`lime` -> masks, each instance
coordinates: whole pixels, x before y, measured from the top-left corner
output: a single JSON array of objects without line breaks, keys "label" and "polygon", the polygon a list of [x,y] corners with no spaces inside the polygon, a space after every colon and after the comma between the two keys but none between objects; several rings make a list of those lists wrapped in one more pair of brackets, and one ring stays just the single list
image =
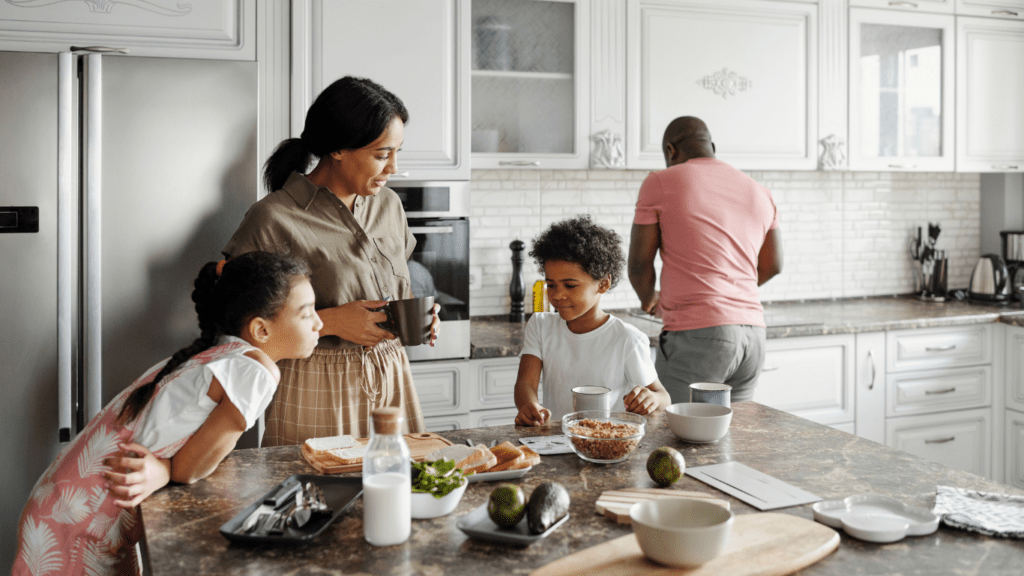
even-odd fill
[{"label": "lime", "polygon": [[685,470],[685,463],[683,455],[672,447],[662,447],[653,451],[648,458],[646,466],[648,474],[654,482],[661,486],[669,486],[675,483],[682,477]]},{"label": "lime", "polygon": [[515,527],[521,520],[526,512],[526,498],[522,489],[515,485],[505,484],[497,487],[490,494],[488,505],[488,515],[493,522],[500,527],[507,528]]}]

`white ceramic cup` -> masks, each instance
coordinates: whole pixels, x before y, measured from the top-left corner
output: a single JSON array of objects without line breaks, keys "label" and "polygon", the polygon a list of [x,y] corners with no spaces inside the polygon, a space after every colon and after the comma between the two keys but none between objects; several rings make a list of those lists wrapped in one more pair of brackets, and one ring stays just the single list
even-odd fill
[{"label": "white ceramic cup", "polygon": [[603,386],[581,386],[572,388],[573,400],[573,412],[591,410],[611,410],[615,400],[611,389]]},{"label": "white ceramic cup", "polygon": [[731,386],[719,383],[694,383],[689,386],[690,390],[690,401],[693,403],[705,403],[716,404],[727,407],[731,407]]}]

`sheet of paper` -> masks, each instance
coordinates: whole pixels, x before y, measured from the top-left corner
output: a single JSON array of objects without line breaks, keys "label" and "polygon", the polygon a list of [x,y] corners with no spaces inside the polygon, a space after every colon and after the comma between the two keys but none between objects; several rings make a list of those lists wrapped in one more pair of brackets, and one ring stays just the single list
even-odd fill
[{"label": "sheet of paper", "polygon": [[747,503],[762,511],[821,501],[822,498],[737,462],[728,462],[720,464],[696,467],[687,467],[685,474],[710,485]]},{"label": "sheet of paper", "polygon": [[526,437],[518,439],[522,444],[526,445],[541,455],[552,455],[573,453],[573,450],[569,443],[569,439],[564,435],[558,435],[556,436],[548,436]]}]

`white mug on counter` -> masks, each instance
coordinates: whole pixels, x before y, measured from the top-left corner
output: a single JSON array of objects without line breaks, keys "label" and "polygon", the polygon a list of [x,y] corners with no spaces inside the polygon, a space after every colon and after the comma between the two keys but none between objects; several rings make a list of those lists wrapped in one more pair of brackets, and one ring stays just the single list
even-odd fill
[{"label": "white mug on counter", "polygon": [[611,410],[616,399],[613,395],[611,389],[603,386],[581,386],[572,388],[573,400],[573,412],[591,410]]}]

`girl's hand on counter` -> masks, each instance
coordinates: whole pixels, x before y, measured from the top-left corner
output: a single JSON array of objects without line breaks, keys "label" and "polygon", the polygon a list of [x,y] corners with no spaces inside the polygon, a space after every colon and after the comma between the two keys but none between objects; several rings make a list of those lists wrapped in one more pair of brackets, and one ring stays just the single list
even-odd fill
[{"label": "girl's hand on counter", "polygon": [[385,339],[395,339],[395,335],[376,324],[387,321],[387,313],[375,310],[385,305],[386,301],[378,301],[358,300],[340,306],[322,309],[317,311],[324,325],[320,332],[321,336],[336,336],[362,346],[371,347],[376,345]]},{"label": "girl's hand on counter", "polygon": [[433,317],[431,325],[430,339],[429,346],[434,346],[440,331],[440,320],[438,315],[441,308],[440,304],[435,303],[433,309]]},{"label": "girl's hand on counter", "polygon": [[550,418],[551,412],[547,409],[542,407],[539,403],[534,402],[525,405],[520,409],[515,419],[515,425],[526,426],[540,426],[546,424]]},{"label": "girl's hand on counter", "polygon": [[108,492],[114,499],[115,505],[122,508],[133,508],[154,492],[168,483],[170,479],[170,460],[158,458],[144,446],[136,443],[121,443],[121,455],[106,459],[104,463],[113,470],[102,473],[108,484]]}]

